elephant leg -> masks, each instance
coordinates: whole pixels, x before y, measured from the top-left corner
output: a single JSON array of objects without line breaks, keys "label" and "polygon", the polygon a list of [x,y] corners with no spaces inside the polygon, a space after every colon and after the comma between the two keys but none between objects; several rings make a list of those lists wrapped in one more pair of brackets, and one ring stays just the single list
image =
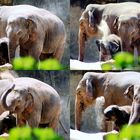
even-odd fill
[{"label": "elephant leg", "polygon": [[10,63],[12,63],[12,61],[15,57],[16,47],[18,46],[10,47],[9,45],[10,58]]},{"label": "elephant leg", "polygon": [[17,114],[17,123],[16,121],[17,125],[17,126],[22,127],[26,125],[26,121],[24,117],[20,114]]},{"label": "elephant leg", "polygon": [[138,122],[140,118],[140,113],[139,115],[140,109],[140,104],[136,102],[133,102],[132,106],[132,110],[131,114],[128,125],[134,124]]},{"label": "elephant leg", "polygon": [[114,126],[113,122],[111,121],[106,121],[105,118],[103,118],[102,123],[101,127],[102,125],[101,131],[104,132],[109,132],[113,130]]},{"label": "elephant leg", "polygon": [[59,122],[59,116],[57,114],[56,117],[49,123],[49,127],[53,129],[55,131],[57,131],[58,126]]},{"label": "elephant leg", "polygon": [[83,61],[84,57],[84,51],[86,38],[86,34],[84,33],[82,33],[84,32],[79,29],[79,55],[78,59],[79,61]]},{"label": "elephant leg", "polygon": [[60,45],[62,46],[58,46],[53,56],[53,57],[59,61],[61,61],[62,57],[64,53],[64,44]]},{"label": "elephant leg", "polygon": [[[29,50],[28,51],[30,52],[28,52],[30,56],[31,56],[37,60],[38,62],[39,60],[39,58],[43,49],[43,42],[39,41],[32,43]],[[32,46],[32,47],[31,48],[31,46]]]},{"label": "elephant leg", "polygon": [[33,128],[34,127],[38,127],[41,119],[41,112],[40,111],[38,112],[33,112],[31,113],[29,118],[27,120],[29,126]]},{"label": "elephant leg", "polygon": [[48,58],[53,58],[53,53],[44,53],[46,54],[42,53],[41,54],[39,58],[41,60],[50,59]]},{"label": "elephant leg", "polygon": [[84,110],[84,103],[81,102],[81,96],[80,95],[76,95],[75,102],[75,129],[80,130],[81,127],[79,126],[81,125],[82,113]]},{"label": "elephant leg", "polygon": [[140,57],[140,46],[137,46],[138,57],[139,55]]},{"label": "elephant leg", "polygon": [[20,56],[23,57],[28,56],[29,55],[28,50],[22,48],[21,50],[20,48]]}]

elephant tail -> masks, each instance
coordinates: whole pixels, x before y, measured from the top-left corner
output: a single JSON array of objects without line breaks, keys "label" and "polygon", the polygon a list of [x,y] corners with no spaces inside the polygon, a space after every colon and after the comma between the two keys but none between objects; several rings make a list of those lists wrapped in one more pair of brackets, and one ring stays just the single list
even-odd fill
[{"label": "elephant tail", "polygon": [[14,83],[11,87],[2,94],[1,99],[3,107],[7,110],[10,110],[10,108],[6,103],[6,98],[9,93],[14,89],[15,85]]},{"label": "elephant tail", "polygon": [[59,120],[59,122],[65,133],[68,134],[68,131],[65,127],[61,120]]}]

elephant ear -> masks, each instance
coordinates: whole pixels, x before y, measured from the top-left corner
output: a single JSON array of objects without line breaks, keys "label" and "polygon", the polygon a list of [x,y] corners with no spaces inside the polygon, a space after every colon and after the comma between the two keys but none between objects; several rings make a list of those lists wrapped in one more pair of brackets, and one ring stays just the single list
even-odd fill
[{"label": "elephant ear", "polygon": [[126,96],[130,99],[133,100],[134,90],[134,85],[130,85],[125,91],[124,94]]},{"label": "elephant ear", "polygon": [[89,27],[90,27],[94,28],[96,23],[95,20],[94,10],[90,11],[88,11],[89,21]]},{"label": "elephant ear", "polygon": [[27,18],[26,21],[26,28],[28,28],[30,33],[36,29],[37,27],[37,25],[35,21],[31,18]]},{"label": "elephant ear", "polygon": [[25,99],[27,101],[26,104],[25,108],[25,112],[31,113],[33,110],[34,100],[33,96],[28,89],[27,95]]},{"label": "elephant ear", "polygon": [[86,93],[88,96],[93,98],[95,93],[95,88],[93,84],[93,79],[91,78],[89,79],[87,79],[86,82]]}]

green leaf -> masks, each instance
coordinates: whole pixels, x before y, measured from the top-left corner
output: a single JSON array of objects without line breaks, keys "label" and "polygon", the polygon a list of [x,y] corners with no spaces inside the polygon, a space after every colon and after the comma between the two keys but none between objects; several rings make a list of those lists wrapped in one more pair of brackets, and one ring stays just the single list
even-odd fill
[{"label": "green leaf", "polygon": [[10,135],[9,140],[65,140],[55,132],[54,133],[53,129],[49,128],[35,128],[25,127],[21,128],[17,127],[18,128],[14,128],[10,131]]},{"label": "green leaf", "polygon": [[63,68],[63,67],[59,62],[58,60],[54,59],[46,59],[48,60],[41,61],[39,64],[39,69],[42,70],[62,70]]},{"label": "green leaf", "polygon": [[19,127],[15,128],[10,131],[10,135],[9,140],[31,140],[31,128],[28,127],[18,128]]},{"label": "green leaf", "polygon": [[115,64],[116,68],[120,69],[129,68],[133,68],[134,64],[134,59],[133,55],[127,52],[119,52],[121,53],[117,53],[114,58],[116,63]]},{"label": "green leaf", "polygon": [[102,64],[101,66],[102,70],[112,70],[112,65],[110,64]]},{"label": "green leaf", "polygon": [[30,57],[18,57],[20,58],[15,58],[13,61],[13,66],[15,70],[31,70],[36,69],[36,65],[35,67],[36,63],[36,62],[34,58]]},{"label": "green leaf", "polygon": [[116,134],[110,134],[106,136],[106,139],[109,140],[118,140],[118,135]]}]

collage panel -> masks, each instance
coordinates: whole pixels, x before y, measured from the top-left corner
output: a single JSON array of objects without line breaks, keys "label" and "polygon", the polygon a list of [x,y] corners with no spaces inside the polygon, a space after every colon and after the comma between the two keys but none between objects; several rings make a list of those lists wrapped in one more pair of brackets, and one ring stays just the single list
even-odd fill
[{"label": "collage panel", "polygon": [[124,69],[135,70],[139,69],[139,58],[140,54],[139,47],[139,16],[140,10],[139,0],[94,0],[96,1],[89,0],[85,1],[81,0],[71,0],[70,7],[70,38],[71,42],[70,49],[70,69],[73,70],[117,70]]},{"label": "collage panel", "polygon": [[[139,87],[140,79],[140,71],[113,71],[109,72],[105,71],[71,71],[70,76],[70,94],[71,98],[70,111],[70,140],[87,140],[85,139],[91,140],[95,139],[96,140],[115,140],[127,138],[133,139],[133,137],[137,137],[139,140],[139,135],[135,133],[136,129],[139,129],[139,125],[134,126],[133,124],[139,124],[139,95],[140,85]],[[109,138],[108,138],[110,134],[115,135]],[[126,125],[126,127],[123,126]]]},{"label": "collage panel", "polygon": [[[0,72],[0,87],[1,85],[0,93],[2,103],[0,109],[2,114],[0,118],[0,132],[1,134],[5,133],[9,133],[9,129],[19,126],[24,126],[26,125],[34,128],[35,127],[43,128],[44,129],[48,127],[53,129],[58,135],[62,137],[62,138],[53,136],[53,134],[49,134],[49,132],[44,135],[44,139],[58,139],[63,140],[61,139],[69,140],[69,127],[70,123],[69,118],[70,113],[69,112],[69,72],[65,71],[11,71],[7,72]],[[34,137],[37,137],[37,134],[32,136],[32,132],[28,131],[30,136],[27,136],[27,133],[23,134],[23,139],[34,139]],[[41,132],[37,139],[41,139],[41,135],[43,135],[43,131]],[[21,138],[17,130],[17,140]],[[11,132],[10,140],[15,134]],[[13,114],[14,119],[9,116]],[[21,129],[20,133],[23,131]],[[16,117],[14,113],[16,113]]]},{"label": "collage panel", "polygon": [[[0,66],[6,63],[10,63],[13,65],[13,69],[18,70],[65,70],[69,69],[69,11],[69,0],[12,0],[0,0],[0,5],[2,5],[0,15],[1,19],[0,23],[1,27],[0,32],[0,46],[1,51],[0,58]],[[7,4],[9,6],[3,6]]]}]

